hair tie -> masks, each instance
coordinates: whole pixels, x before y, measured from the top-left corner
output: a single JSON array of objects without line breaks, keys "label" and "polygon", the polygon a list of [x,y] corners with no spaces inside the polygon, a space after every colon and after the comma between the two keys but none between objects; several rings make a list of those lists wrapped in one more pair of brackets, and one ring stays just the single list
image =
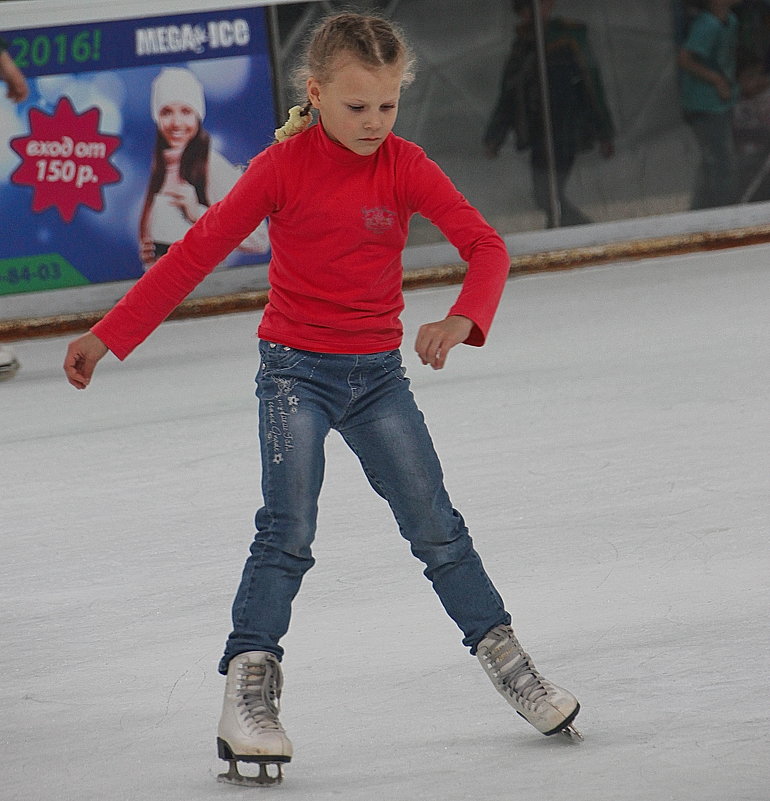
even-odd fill
[{"label": "hair tie", "polygon": [[311,116],[309,110],[297,105],[290,109],[288,118],[285,124],[280,128],[275,130],[275,141],[281,142],[305,130],[311,122]]}]

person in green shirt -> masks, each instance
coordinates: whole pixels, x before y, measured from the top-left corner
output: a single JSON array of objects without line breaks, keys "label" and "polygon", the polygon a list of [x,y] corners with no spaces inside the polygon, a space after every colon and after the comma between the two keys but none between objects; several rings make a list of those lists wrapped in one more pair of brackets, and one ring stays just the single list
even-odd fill
[{"label": "person in green shirt", "polygon": [[691,203],[693,210],[727,205],[736,201],[736,155],[733,130],[733,109],[738,97],[738,87],[736,79],[736,57],[738,37],[738,19],[731,10],[736,0],[701,0],[693,3],[700,11],[692,22],[679,52],[678,61],[681,71],[681,101],[685,119],[690,126],[700,149],[701,159]]}]

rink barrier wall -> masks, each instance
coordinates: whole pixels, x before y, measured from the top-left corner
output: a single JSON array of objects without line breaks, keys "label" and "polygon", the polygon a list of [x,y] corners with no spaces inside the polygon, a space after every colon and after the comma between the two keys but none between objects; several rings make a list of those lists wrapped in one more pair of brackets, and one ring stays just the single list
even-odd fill
[{"label": "rink barrier wall", "polygon": [[[552,271],[569,270],[615,262],[638,260],[766,243],[770,242],[770,224],[726,230],[692,233],[530,253],[511,257],[510,277]],[[49,337],[86,331],[103,317],[109,309],[57,315],[0,320],[0,341],[7,341]],[[176,320],[236,313],[260,311],[266,305],[268,290],[259,290],[235,292],[211,297],[193,298],[183,301],[167,319]],[[463,263],[449,263],[442,265],[409,270],[404,274],[403,289],[408,290],[461,283],[466,273],[467,265]]]}]

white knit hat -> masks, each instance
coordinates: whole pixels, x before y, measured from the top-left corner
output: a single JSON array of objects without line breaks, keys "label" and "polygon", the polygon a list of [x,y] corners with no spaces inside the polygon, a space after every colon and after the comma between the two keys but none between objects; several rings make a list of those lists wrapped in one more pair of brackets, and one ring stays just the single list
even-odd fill
[{"label": "white knit hat", "polygon": [[154,80],[152,85],[151,102],[151,113],[156,125],[159,121],[160,110],[165,106],[171,103],[185,103],[195,110],[202,121],[205,116],[205,99],[202,85],[191,71],[181,68],[164,68]]}]

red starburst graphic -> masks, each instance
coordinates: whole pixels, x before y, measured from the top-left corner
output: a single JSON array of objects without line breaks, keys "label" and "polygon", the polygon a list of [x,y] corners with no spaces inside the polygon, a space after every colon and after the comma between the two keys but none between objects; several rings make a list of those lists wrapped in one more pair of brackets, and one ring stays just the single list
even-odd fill
[{"label": "red starburst graphic", "polygon": [[98,129],[101,112],[96,106],[78,115],[68,97],[61,97],[52,116],[36,108],[29,111],[30,135],[11,140],[11,147],[23,160],[11,177],[12,183],[34,187],[32,210],[38,213],[54,205],[67,223],[72,221],[80,204],[100,212],[104,207],[102,186],[121,180],[121,174],[108,160],[120,144],[120,138],[100,133]]}]

